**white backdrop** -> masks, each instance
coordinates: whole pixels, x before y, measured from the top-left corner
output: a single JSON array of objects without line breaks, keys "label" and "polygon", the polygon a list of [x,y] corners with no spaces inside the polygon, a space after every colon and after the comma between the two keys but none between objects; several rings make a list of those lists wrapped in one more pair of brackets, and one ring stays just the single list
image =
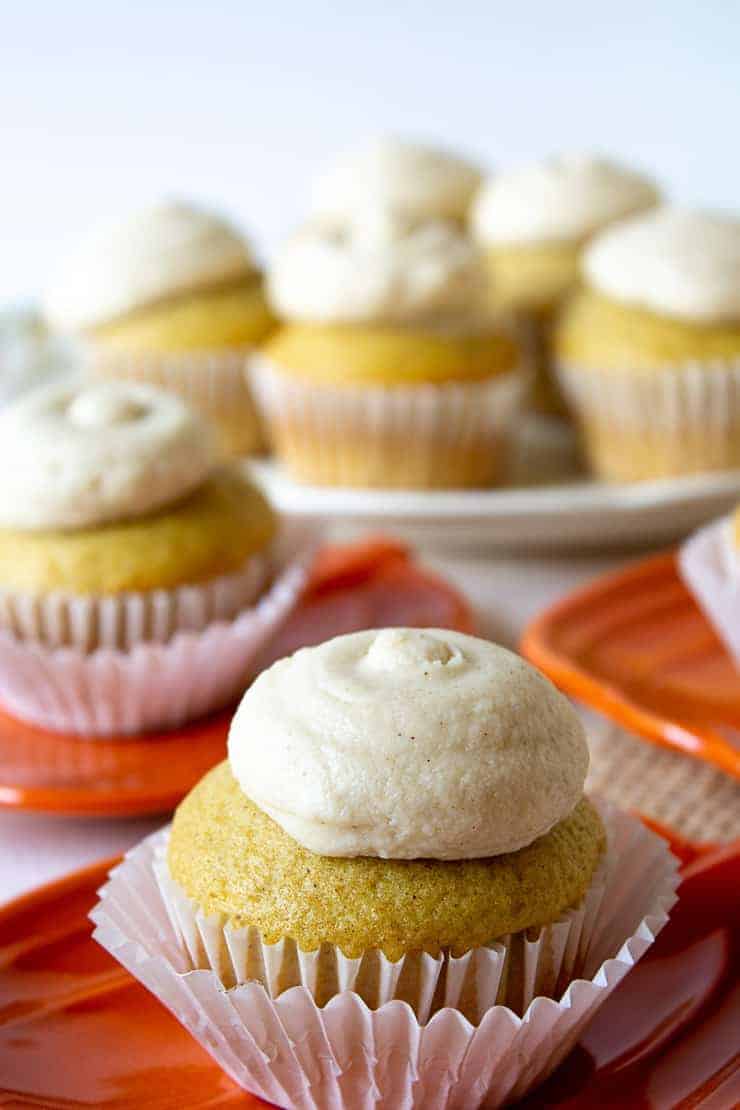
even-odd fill
[{"label": "white backdrop", "polygon": [[683,201],[740,209],[740,5],[734,0],[647,0],[605,4],[575,0],[472,0],[329,3],[324,0],[158,0],[107,4],[94,0],[22,0],[2,5],[0,41],[0,299],[31,293],[91,220],[107,219],[123,209],[169,194],[189,195],[222,205],[243,221],[265,252],[301,215],[305,180],[332,151],[364,135],[384,129],[446,141],[494,166],[563,148],[597,148],[649,168]]}]

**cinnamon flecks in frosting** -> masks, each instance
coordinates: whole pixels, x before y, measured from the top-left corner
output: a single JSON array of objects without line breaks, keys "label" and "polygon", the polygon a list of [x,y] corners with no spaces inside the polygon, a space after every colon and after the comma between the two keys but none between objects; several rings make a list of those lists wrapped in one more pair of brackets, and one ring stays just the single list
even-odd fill
[{"label": "cinnamon flecks in frosting", "polygon": [[583,260],[584,273],[589,284],[611,299],[689,321],[707,324],[740,320],[740,220],[717,213],[665,208],[621,224],[597,237],[588,249]]},{"label": "cinnamon flecks in frosting", "polygon": [[282,247],[268,275],[268,292],[275,310],[289,320],[321,322],[409,322],[431,317],[472,313],[482,297],[486,280],[484,264],[477,247],[451,225],[438,222],[419,225],[405,218],[375,209],[360,223],[315,223],[306,226]]},{"label": "cinnamon flecks in frosting", "polygon": [[351,221],[374,208],[405,214],[414,219],[464,221],[474,195],[481,181],[480,171],[474,164],[448,151],[390,136],[381,136],[343,153],[319,176],[314,185],[312,210],[315,215],[332,220]]},{"label": "cinnamon flecks in frosting", "polygon": [[32,391],[0,412],[0,465],[4,474],[0,489],[0,527],[32,530],[52,530],[78,528],[139,516],[179,500],[204,482],[214,466],[213,446],[208,428],[176,396],[152,387],[124,381],[81,385],[57,384]]},{"label": "cinnamon flecks in frosting", "polygon": [[450,859],[481,858],[514,851],[543,835],[572,811],[582,795],[589,757],[583,729],[575,710],[547,679],[519,657],[495,644],[451,631],[390,629],[342,636],[279,661],[257,679],[245,695],[233,721],[229,739],[229,757],[233,773],[247,796],[306,848],[322,855]]},{"label": "cinnamon flecks in frosting", "polygon": [[658,202],[659,194],[653,183],[644,177],[608,160],[583,154],[556,156],[495,177],[481,188],[474,205],[472,224],[477,240],[487,244],[515,244],[578,241],[616,220],[651,207]]},{"label": "cinnamon flecks in frosting", "polygon": [[236,228],[220,216],[205,209],[181,202],[161,203],[138,213],[121,223],[94,233],[64,265],[45,298],[45,314],[59,329],[74,331],[94,328],[165,299],[248,277],[257,270],[250,248]]}]

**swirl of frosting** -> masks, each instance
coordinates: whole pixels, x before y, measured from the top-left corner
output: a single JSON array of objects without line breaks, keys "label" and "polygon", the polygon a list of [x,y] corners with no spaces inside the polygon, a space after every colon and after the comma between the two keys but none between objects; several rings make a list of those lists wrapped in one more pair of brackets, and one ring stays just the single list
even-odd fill
[{"label": "swirl of frosting", "polygon": [[586,155],[561,155],[495,177],[480,190],[473,209],[472,224],[477,239],[483,243],[518,244],[539,242],[580,240],[611,222],[655,205],[660,196],[650,180],[612,162]]},{"label": "swirl of frosting", "polygon": [[82,385],[62,383],[35,389],[0,411],[0,467],[4,473],[0,489],[0,527],[28,530],[76,529],[143,515],[178,500],[199,486],[210,475],[214,459],[209,431],[178,397],[152,387],[124,381]]},{"label": "swirl of frosting", "polygon": [[46,294],[44,307],[47,318],[62,330],[83,330],[99,326],[165,299],[246,277],[255,272],[255,263],[245,239],[229,222],[209,211],[179,201],[161,204],[137,213],[119,225],[95,233],[65,265]]},{"label": "swirl of frosting", "polygon": [[715,213],[665,208],[621,224],[596,237],[583,256],[583,269],[589,284],[610,298],[663,314],[702,324],[740,320],[740,220]]},{"label": "swirl of frosting", "polygon": [[588,764],[588,751],[583,728],[574,709],[546,678],[519,657],[495,644],[456,632],[436,630],[390,629],[344,635],[279,661],[260,675],[245,695],[234,718],[229,737],[229,758],[233,774],[248,797],[307,849],[322,855],[452,859],[479,858],[513,851],[534,841],[567,816],[581,798]]},{"label": "swirl of frosting", "polygon": [[486,280],[482,257],[472,242],[451,225],[442,223],[412,224],[404,217],[376,208],[361,225],[309,224],[284,245],[268,274],[268,293],[276,311],[287,319],[314,322],[404,322],[439,314],[452,316],[467,313],[479,303]]},{"label": "swirl of frosting", "polygon": [[363,217],[365,212],[376,207],[404,214],[419,220],[465,220],[474,195],[481,182],[481,173],[473,164],[447,151],[382,135],[340,155],[315,182],[312,195],[312,211],[316,216],[330,220],[345,221]]}]

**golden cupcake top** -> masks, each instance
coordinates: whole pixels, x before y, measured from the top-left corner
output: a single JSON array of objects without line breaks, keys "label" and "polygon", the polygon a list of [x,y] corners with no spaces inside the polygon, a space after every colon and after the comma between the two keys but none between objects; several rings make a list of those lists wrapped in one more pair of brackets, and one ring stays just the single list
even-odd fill
[{"label": "golden cupcake top", "polygon": [[706,325],[740,321],[740,219],[724,214],[668,208],[662,208],[619,225],[597,237],[586,251],[583,261],[584,276],[592,289],[615,302],[693,324]]},{"label": "golden cupcake top", "polygon": [[564,911],[578,904],[589,887],[605,847],[605,833],[597,811],[585,797],[549,833],[516,852],[468,861],[324,857],[304,848],[243,794],[227,763],[222,762],[201,780],[177,809],[169,839],[168,864],[173,879],[204,914],[217,914],[233,928],[256,927],[268,944],[292,937],[302,951],[311,952],[326,944],[338,945],[346,956],[354,958],[376,948],[393,961],[415,950],[436,955],[448,949],[455,957],[515,932],[551,923]]},{"label": "golden cupcake top", "polygon": [[167,202],[136,213],[122,222],[94,233],[65,264],[45,297],[45,311],[52,323],[64,330],[87,330],[107,323],[170,298],[242,280],[256,273],[256,265],[249,246],[238,230],[221,216],[204,208],[182,202]]},{"label": "golden cupcake top", "polygon": [[526,244],[581,241],[609,223],[652,206],[658,202],[659,192],[650,180],[612,161],[585,154],[563,154],[495,176],[483,186],[477,196],[472,215],[472,227],[477,240],[489,245]]},{"label": "golden cupcake top", "polygon": [[287,320],[320,323],[380,322],[389,323],[409,322],[473,313],[481,304],[486,282],[485,265],[477,247],[460,231],[446,222],[418,223],[388,211],[374,210],[355,223],[315,222],[303,227],[278,253],[268,273],[268,293],[275,311]]},{"label": "golden cupcake top", "polygon": [[572,812],[582,796],[589,757],[583,729],[575,710],[548,680],[519,657],[494,644],[453,631],[388,629],[339,637],[274,664],[248,689],[234,718],[229,737],[229,758],[232,772],[247,797],[309,851],[328,856],[452,860],[483,858],[515,851],[541,837]]},{"label": "golden cupcake top", "polygon": [[317,179],[313,189],[312,210],[317,217],[346,222],[377,208],[405,214],[415,219],[464,221],[481,179],[480,171],[474,164],[449,151],[387,135],[375,138],[340,154]]},{"label": "golden cupcake top", "polygon": [[0,490],[0,528],[29,530],[74,529],[146,514],[185,496],[205,481],[214,466],[213,444],[208,429],[178,397],[152,387],[128,382],[91,384],[54,384],[28,393],[0,412],[0,456],[4,475]]},{"label": "golden cupcake top", "polygon": [[520,362],[519,350],[513,336],[489,323],[479,326],[468,320],[465,327],[408,327],[379,324],[323,324],[293,323],[280,328],[264,347],[264,356],[285,373],[303,380],[336,385],[424,383],[482,380],[514,370]]}]

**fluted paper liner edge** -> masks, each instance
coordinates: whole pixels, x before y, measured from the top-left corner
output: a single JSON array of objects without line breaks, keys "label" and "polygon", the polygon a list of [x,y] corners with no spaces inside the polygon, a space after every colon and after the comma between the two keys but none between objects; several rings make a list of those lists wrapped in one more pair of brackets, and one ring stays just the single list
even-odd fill
[{"label": "fluted paper liner edge", "polygon": [[[91,915],[97,940],[164,1003],[241,1087],[281,1106],[354,1109],[381,1098],[390,1106],[493,1106],[518,1097],[546,1077],[573,1047],[587,1021],[652,943],[668,919],[678,883],[677,863],[665,843],[636,819],[598,803],[608,834],[608,849],[584,903],[535,937],[509,938],[456,959],[414,956],[418,978],[414,1007],[395,995],[404,981],[404,959],[393,963],[374,952],[376,1000],[371,1008],[353,988],[364,958],[351,961],[335,948],[297,955],[291,941],[265,944],[255,930],[231,930],[197,912],[168,877],[164,860],[168,830],[161,830],[132,850],[110,876]],[[338,991],[321,1007],[313,997],[321,963],[333,959]],[[517,964],[518,1013],[500,1003],[512,962]],[[262,968],[261,978],[237,983],[240,967],[256,958]],[[472,1023],[456,1005],[470,998],[471,979],[475,985],[477,1019]],[[536,992],[550,984],[560,997],[555,999]],[[272,997],[282,980],[297,982]],[[511,959],[521,941],[521,959]]]},{"label": "fluted paper liner edge", "polygon": [[291,554],[284,550],[277,562],[274,579],[256,602],[228,620],[213,620],[198,630],[181,630],[166,642],[141,641],[124,650],[105,647],[86,653],[72,646],[53,647],[16,638],[12,633],[0,629],[0,706],[19,719],[54,731],[83,735],[90,738],[124,736],[174,728],[222,707],[238,696],[251,676],[249,667],[297,605],[307,583],[316,548],[316,537],[311,529],[291,533],[298,546]]}]

